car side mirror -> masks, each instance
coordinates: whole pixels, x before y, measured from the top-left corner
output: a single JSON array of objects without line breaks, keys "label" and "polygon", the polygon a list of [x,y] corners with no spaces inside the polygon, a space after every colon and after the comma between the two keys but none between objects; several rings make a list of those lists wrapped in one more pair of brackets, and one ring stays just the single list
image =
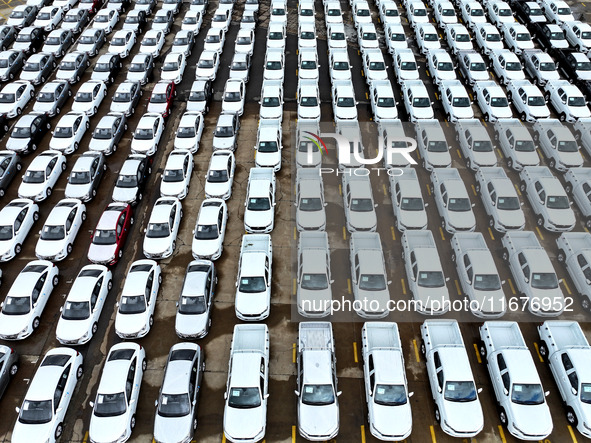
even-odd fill
[{"label": "car side mirror", "polygon": [[64,306],[60,307],[60,313],[63,312],[63,307]]},{"label": "car side mirror", "polygon": [[545,397],[549,396],[550,392],[551,391],[547,391],[544,393]]},{"label": "car side mirror", "polygon": [[465,280],[468,285],[471,285],[472,283],[470,279],[467,279]]},{"label": "car side mirror", "polygon": [[119,302],[116,302],[115,305],[116,308],[120,307],[119,306]]},{"label": "car side mirror", "polygon": [[445,281],[448,282],[450,281],[450,277],[446,277]]},{"label": "car side mirror", "polygon": [[94,402],[93,401],[89,401],[89,403],[88,403],[90,407],[94,408]]},{"label": "car side mirror", "polygon": [[300,396],[300,392],[298,390],[294,390],[295,395],[298,397]]},{"label": "car side mirror", "polygon": [[471,206],[472,208],[475,207],[475,203],[472,203]]},{"label": "car side mirror", "polygon": [[438,386],[437,390],[438,390],[439,393],[442,393],[442,388]]},{"label": "car side mirror", "polygon": [[269,393],[265,394],[264,398],[265,400],[269,398],[269,394],[267,394]]},{"label": "car side mirror", "polygon": [[416,281],[416,277],[412,276],[409,278],[413,281]]},{"label": "car side mirror", "polygon": [[424,203],[424,207],[428,207],[429,205],[429,203]]},{"label": "car side mirror", "polygon": [[480,394],[483,390],[483,388],[480,388],[477,390],[478,394]]},{"label": "car side mirror", "polygon": [[374,205],[374,209],[376,207],[378,207],[378,205],[376,202]]},{"label": "car side mirror", "polygon": [[341,395],[342,393],[342,391],[338,391],[337,393],[337,397]]},{"label": "car side mirror", "polygon": [[525,283],[529,283],[529,278],[525,277],[524,279]]},{"label": "car side mirror", "polygon": [[147,229],[145,227],[143,231],[145,233],[147,233]]},{"label": "car side mirror", "polygon": [[136,401],[135,399],[131,399],[129,402],[130,405],[134,404]]},{"label": "car side mirror", "polygon": [[509,393],[509,392],[505,387],[503,391],[505,393],[503,394],[507,396]]},{"label": "car side mirror", "polygon": [[388,280],[387,284],[390,285],[392,284],[392,280]]},{"label": "car side mirror", "polygon": [[15,407],[15,411],[18,413],[20,413],[20,407]]},{"label": "car side mirror", "polygon": [[157,406],[158,408],[158,400],[155,400],[154,404],[156,408]]},{"label": "car side mirror", "polygon": [[578,393],[578,392],[573,386],[571,389],[572,394],[576,396]]}]

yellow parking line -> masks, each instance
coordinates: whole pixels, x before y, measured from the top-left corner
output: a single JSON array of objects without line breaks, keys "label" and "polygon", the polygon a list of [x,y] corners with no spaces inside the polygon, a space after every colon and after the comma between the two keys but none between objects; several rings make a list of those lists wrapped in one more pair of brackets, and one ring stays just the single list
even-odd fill
[{"label": "yellow parking line", "polygon": [[499,432],[501,439],[502,443],[507,443],[506,440],[503,429],[502,425],[498,425]]},{"label": "yellow parking line", "polygon": [[87,443],[89,435],[89,433],[90,432],[86,431],[83,439],[83,443]]},{"label": "yellow parking line", "polygon": [[511,290],[514,295],[516,294],[516,291],[513,284],[511,279],[509,277],[507,280],[509,284]]},{"label": "yellow parking line", "polygon": [[586,7],[585,3],[581,2],[581,5],[584,7]]},{"label": "yellow parking line", "polygon": [[364,71],[365,70],[361,69],[361,73],[362,77],[365,77]]},{"label": "yellow parking line", "polygon": [[298,75],[298,69],[296,69],[296,78]]},{"label": "yellow parking line", "polygon": [[539,358],[540,362],[544,362],[543,358],[539,350],[539,346],[538,346],[537,342],[534,342],[534,346],[536,350],[536,352]]},{"label": "yellow parking line", "polygon": [[428,68],[426,71],[427,76],[430,76],[430,73]]},{"label": "yellow parking line", "polygon": [[296,291],[297,283],[295,277],[293,280],[293,295],[297,294],[296,293]]},{"label": "yellow parking line", "polygon": [[406,293],[406,287],[405,280],[403,279],[401,279],[401,282],[403,295],[406,295],[407,291]]},{"label": "yellow parking line", "polygon": [[440,234],[443,241],[445,241],[445,237],[444,232],[442,228],[443,227],[439,227]]},{"label": "yellow parking line", "polygon": [[430,186],[429,184],[426,184],[426,187],[429,195],[431,195],[431,191]]},{"label": "yellow parking line", "polygon": [[462,159],[462,155],[460,149],[457,149],[457,153],[460,159]]},{"label": "yellow parking line", "polygon": [[474,185],[472,184],[471,186],[474,196],[477,196],[477,192]]},{"label": "yellow parking line", "polygon": [[490,226],[488,229],[490,236],[493,241],[495,240],[495,238],[493,234],[493,232]]},{"label": "yellow parking line", "polygon": [[293,343],[292,348],[292,362],[295,363],[296,363],[296,343]]},{"label": "yellow parking line", "polygon": [[224,432],[222,435],[222,443],[226,443],[226,438]]},{"label": "yellow parking line", "polygon": [[368,100],[369,99],[368,94],[369,93],[365,92],[366,100]]},{"label": "yellow parking line", "polygon": [[488,127],[487,122],[483,121],[483,125],[486,127]]},{"label": "yellow parking line", "polygon": [[456,278],[455,283],[455,284],[458,295],[462,295],[461,289],[460,286],[459,282]]},{"label": "yellow parking line", "polygon": [[391,232],[393,241],[397,241],[396,240],[395,230],[394,227],[391,226]]},{"label": "yellow parking line", "polygon": [[421,158],[420,152],[418,151],[416,151],[417,158],[420,160]]},{"label": "yellow parking line", "polygon": [[294,233],[293,235],[295,241],[297,238],[297,229],[298,228],[294,227]]},{"label": "yellow parking line", "polygon": [[502,152],[503,151],[497,148],[497,150],[496,150],[498,154],[501,159],[505,157],[504,156]]},{"label": "yellow parking line", "polygon": [[361,436],[361,441],[362,443],[366,443],[365,430],[364,424],[360,426]]},{"label": "yellow parking line", "polygon": [[448,127],[449,129],[449,124],[446,119],[445,123],[447,128]]},{"label": "yellow parking line", "polygon": [[568,430],[573,442],[574,443],[578,443],[576,437],[572,428],[570,425],[567,425]]},{"label": "yellow parking line", "polygon": [[588,233],[589,233],[589,229],[588,231],[587,227],[583,227],[584,230]]},{"label": "yellow parking line", "polygon": [[296,426],[292,426],[292,443],[295,443],[296,441]]},{"label": "yellow parking line", "polygon": [[348,293],[350,294],[352,293],[351,286],[351,280],[349,279],[347,279]]},{"label": "yellow parking line", "polygon": [[482,361],[478,347],[476,343],[473,344],[475,351],[477,360],[480,365],[482,362]]},{"label": "yellow parking line", "polygon": [[347,228],[343,227],[343,239],[346,240],[347,238],[346,229]]},{"label": "yellow parking line", "polygon": [[544,237],[541,232],[538,226],[536,226],[536,230],[541,240],[544,240]]},{"label": "yellow parking line", "polygon": [[569,295],[572,295],[572,293],[568,285],[565,280],[562,280],[562,284],[564,285],[566,290]]},{"label": "yellow parking line", "polygon": [[386,186],[384,183],[383,186],[382,185],[384,195],[386,196],[388,195],[387,192]]},{"label": "yellow parking line", "polygon": [[471,93],[469,93],[470,100],[473,100],[473,97]]},{"label": "yellow parking line", "polygon": [[516,184],[514,184],[515,188],[517,192],[520,196],[522,195],[518,185]]},{"label": "yellow parking line", "polygon": [[439,100],[438,94],[435,92],[434,94],[436,99]]},{"label": "yellow parking line", "polygon": [[353,346],[354,360],[355,363],[358,363],[357,343],[355,342],[353,342]]},{"label": "yellow parking line", "polygon": [[420,362],[420,355],[416,339],[413,339],[413,345],[415,353],[416,361],[419,362]]},{"label": "yellow parking line", "polygon": [[431,435],[432,443],[436,443],[436,438],[434,428],[432,424],[430,427],[430,431]]},{"label": "yellow parking line", "polygon": [[342,186],[343,185],[339,184],[339,194],[342,195]]}]

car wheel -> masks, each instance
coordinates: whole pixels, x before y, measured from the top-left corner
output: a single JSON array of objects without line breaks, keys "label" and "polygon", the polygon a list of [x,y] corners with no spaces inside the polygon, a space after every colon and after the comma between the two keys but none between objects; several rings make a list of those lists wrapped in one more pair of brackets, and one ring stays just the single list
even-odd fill
[{"label": "car wheel", "polygon": [[86,211],[84,211],[83,213],[82,211],[81,217],[82,221],[85,221],[87,216]]},{"label": "car wheel", "polygon": [[576,427],[578,424],[578,420],[576,415],[574,411],[571,407],[568,407],[567,411],[566,416],[568,422],[571,427]]},{"label": "car wheel", "polygon": [[494,227],[494,219],[491,217],[489,220],[489,227],[492,228]]},{"label": "car wheel", "polygon": [[3,128],[4,130],[4,132],[8,132],[9,127],[8,124],[5,124]]},{"label": "car wheel", "polygon": [[441,419],[440,413],[439,409],[437,405],[435,405],[435,412],[434,410],[435,418],[437,423],[440,423]]},{"label": "car wheel", "polygon": [[109,84],[112,84],[114,82],[114,78],[112,77],[110,77],[109,80]]},{"label": "car wheel", "polygon": [[59,423],[56,428],[55,433],[55,438],[56,440],[60,438],[63,432],[63,424],[61,423]]},{"label": "car wheel", "polygon": [[153,325],[153,315],[150,315],[149,320],[149,326],[152,327]]},{"label": "car wheel", "polygon": [[13,363],[10,368],[9,373],[11,377],[13,377],[17,374],[19,367],[18,363]]},{"label": "car wheel", "polygon": [[21,108],[17,108],[17,115],[21,115],[22,114],[22,110]]},{"label": "car wheel", "polygon": [[147,368],[147,362],[145,358],[142,362],[142,369],[144,372]]},{"label": "car wheel", "polygon": [[[83,366],[81,365],[79,366],[78,366],[76,374],[77,379],[81,379],[84,373]],[[94,330],[94,326],[93,324],[93,328]]]},{"label": "car wheel", "polygon": [[51,195],[52,191],[52,189],[51,188],[47,188],[46,193],[46,197],[49,197]]},{"label": "car wheel", "polygon": [[537,219],[537,225],[539,226],[543,226],[544,224],[544,217],[540,215]]},{"label": "car wheel", "polygon": [[502,253],[502,258],[504,261],[508,261],[509,259],[509,254],[507,249],[505,248],[503,248]]},{"label": "car wheel", "polygon": [[426,355],[426,348],[425,344],[423,340],[421,340],[420,350],[422,355]]},{"label": "car wheel", "polygon": [[137,198],[138,202],[142,200],[143,196],[142,193],[139,193]]},{"label": "car wheel", "polygon": [[134,219],[132,216],[130,220],[130,225],[133,225],[134,223]]},{"label": "car wheel", "polygon": [[80,80],[80,75],[77,75],[76,78],[76,82],[79,82]]},{"label": "car wheel", "polygon": [[130,427],[132,431],[135,427],[136,422],[136,418],[135,415],[133,415],[130,421]]},{"label": "car wheel", "polygon": [[522,119],[520,120],[525,122],[527,119],[526,113],[524,112],[522,112],[520,118]]},{"label": "car wheel", "polygon": [[162,277],[161,273],[158,277],[158,284],[160,285],[162,282]]},{"label": "car wheel", "polygon": [[96,106],[93,108],[93,115],[95,115],[96,114],[98,110]]},{"label": "car wheel", "polygon": [[485,122],[486,122],[490,121],[490,117],[488,113],[486,113],[485,115],[484,113],[484,118]]},{"label": "car wheel", "polygon": [[52,283],[53,287],[56,287],[58,285],[59,281],[59,275],[58,277],[57,275],[53,277]]},{"label": "car wheel", "polygon": [[112,281],[112,280],[113,279],[109,280],[107,287],[107,289],[109,292],[112,288],[113,284]]},{"label": "car wheel", "polygon": [[590,311],[591,309],[591,302],[588,297],[583,296],[581,303],[582,308],[586,311]]},{"label": "car wheel", "polygon": [[483,341],[481,339],[478,344],[478,349],[479,353],[482,358],[486,358],[487,354],[487,350],[485,345]]},{"label": "car wheel", "polygon": [[122,248],[121,250],[120,248],[117,255],[118,259],[121,259],[123,254]]},{"label": "car wheel", "polygon": [[96,197],[96,189],[93,189],[91,193],[92,198]]},{"label": "car wheel", "polygon": [[34,212],[33,216],[33,220],[34,222],[38,221],[39,217],[39,212],[37,211],[35,212]]},{"label": "car wheel", "polygon": [[0,189],[0,197],[3,197],[5,195],[5,191],[4,189]]},{"label": "car wheel", "polygon": [[35,330],[39,327],[40,323],[40,319],[39,317],[35,317],[33,321],[32,326],[33,330]]},{"label": "car wheel", "polygon": [[193,430],[194,432],[197,428],[197,418],[194,418],[193,423]]},{"label": "car wheel", "polygon": [[467,169],[471,169],[471,161],[468,157],[468,159],[466,159],[466,167]]},{"label": "car wheel", "polygon": [[89,129],[90,125],[89,121],[87,121],[86,124],[86,129]]},{"label": "car wheel", "polygon": [[561,122],[567,121],[566,120],[566,114],[564,113],[560,113],[560,114],[559,118]]},{"label": "car wheel", "polygon": [[71,243],[67,245],[67,253],[68,255],[71,254],[71,253],[73,249],[73,247]]},{"label": "car wheel", "polygon": [[12,81],[14,78],[14,74],[12,73],[9,74],[9,79]]},{"label": "car wheel", "polygon": [[43,75],[41,78],[41,83],[44,83],[45,82],[45,78]]},{"label": "car wheel", "polygon": [[513,162],[511,158],[510,157],[507,161],[507,166],[510,168],[512,168],[513,164]]},{"label": "car wheel", "polygon": [[520,184],[519,188],[521,192],[526,192],[526,184],[524,182],[520,182]]},{"label": "car wheel", "polygon": [[543,342],[543,339],[539,345],[539,351],[540,355],[544,358],[546,358],[548,354],[548,348],[544,340]]},{"label": "car wheel", "polygon": [[176,248],[176,241],[177,240],[173,241],[172,246],[172,252],[173,250],[173,253]]},{"label": "car wheel", "polygon": [[74,145],[74,151],[77,151],[79,147],[79,143],[77,142],[75,142]]},{"label": "car wheel", "polygon": [[501,408],[499,412],[499,418],[503,426],[507,426],[508,421],[506,413],[504,409],[505,408]]},{"label": "car wheel", "polygon": [[15,253],[15,255],[21,254],[19,253],[22,251],[22,247],[20,243],[18,244],[16,244],[14,249]]}]

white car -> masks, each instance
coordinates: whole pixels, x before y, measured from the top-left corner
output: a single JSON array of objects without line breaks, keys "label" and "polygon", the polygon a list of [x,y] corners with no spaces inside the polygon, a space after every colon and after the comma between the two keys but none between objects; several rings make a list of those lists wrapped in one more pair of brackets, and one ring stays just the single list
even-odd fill
[{"label": "white car", "polygon": [[105,82],[98,80],[91,80],[84,82],[78,90],[74,99],[71,109],[72,112],[80,112],[91,116],[96,114],[101,103],[107,95],[107,88]]},{"label": "white car", "polygon": [[357,32],[357,37],[360,49],[360,50],[364,52],[369,49],[379,49],[379,43],[377,31],[373,24],[365,24],[358,27]]},{"label": "white car", "polygon": [[393,90],[389,81],[375,81],[370,84],[370,97],[372,112],[374,117],[374,121],[379,122],[383,120],[389,120],[398,118],[397,106]]},{"label": "white car", "polygon": [[119,30],[112,36],[110,40],[110,44],[108,48],[108,53],[113,53],[119,55],[121,59],[127,58],[136,42],[137,37],[134,31],[128,30]]},{"label": "white car", "polygon": [[178,233],[183,212],[180,200],[176,198],[166,197],[161,197],[154,203],[145,233],[143,244],[143,250],[144,256],[149,259],[164,259],[170,257],[173,253],[176,247],[176,240]]},{"label": "white car", "polygon": [[19,198],[27,198],[37,202],[44,200],[51,195],[53,188],[62,172],[66,169],[66,162],[65,157],[61,152],[50,150],[46,150],[39,154],[34,158],[25,172],[21,184],[18,189],[18,194]]},{"label": "white car", "polygon": [[225,32],[228,31],[232,16],[232,10],[228,9],[221,5],[220,5],[213,14],[211,22],[211,29],[221,29]]},{"label": "white car", "polygon": [[356,0],[352,5],[352,15],[355,26],[358,26],[369,23],[372,23],[372,18],[370,9],[367,1],[363,0]]},{"label": "white car", "polygon": [[316,28],[314,22],[307,22],[305,23],[300,23],[298,31],[299,32],[298,39],[298,51],[302,51],[304,49],[310,49],[317,50],[317,37]]},{"label": "white car", "polygon": [[139,50],[139,54],[151,54],[154,58],[158,57],[163,46],[165,41],[165,35],[163,31],[157,30],[148,30],[145,34],[141,42]]},{"label": "white car", "polygon": [[351,233],[360,231],[371,232],[375,232],[377,227],[377,219],[374,200],[368,170],[359,169],[364,172],[360,174],[353,174],[351,169],[345,171],[342,176],[342,195],[343,199],[347,231]]},{"label": "white car", "polygon": [[225,200],[229,199],[231,195],[236,163],[235,157],[232,151],[226,150],[217,150],[212,153],[206,177],[206,181],[204,187],[205,196],[208,198],[219,198]]},{"label": "white car", "polygon": [[323,2],[324,8],[325,21],[327,27],[333,24],[343,24],[343,20],[341,8],[339,2],[332,0]]},{"label": "white car", "polygon": [[0,210],[0,262],[5,262],[10,260],[17,256],[22,251],[22,245],[27,237],[33,225],[39,218],[39,206],[31,200],[27,199],[14,199]]},{"label": "white car", "polygon": [[418,24],[423,23],[427,23],[431,20],[428,15],[426,7],[422,1],[412,1],[408,0],[406,3],[406,8],[408,21],[412,28],[415,28]]},{"label": "white car", "polygon": [[201,80],[208,80],[215,81],[220,62],[219,57],[219,53],[214,51],[206,51],[204,50],[201,54],[196,67],[195,74],[195,78]]},{"label": "white car", "polygon": [[203,132],[204,124],[204,119],[201,112],[187,111],[182,116],[178,125],[174,141],[174,149],[187,150],[194,154],[198,151],[201,137]]},{"label": "white car", "polygon": [[380,50],[366,50],[364,53],[362,58],[363,62],[363,69],[366,81],[369,87],[373,82],[380,81],[389,81],[388,77],[387,66]]},{"label": "white car", "polygon": [[260,106],[259,111],[260,119],[277,120],[281,123],[283,116],[283,106],[284,102],[283,97],[283,88],[280,82],[274,81],[264,81],[261,93]]},{"label": "white car", "polygon": [[545,95],[556,111],[561,121],[574,122],[578,119],[591,117],[591,111],[583,94],[577,86],[571,84],[566,80],[548,81],[545,86]]},{"label": "white car", "polygon": [[461,16],[464,22],[470,29],[474,28],[476,24],[481,23],[486,23],[487,19],[485,15],[485,12],[482,6],[477,0],[467,1],[465,0],[460,3],[460,8]]},{"label": "white car", "polygon": [[195,43],[194,36],[194,32],[189,30],[179,30],[175,35],[170,51],[172,53],[181,53],[188,57],[192,52],[193,47]]},{"label": "white car", "polygon": [[502,27],[506,23],[514,23],[515,19],[511,7],[506,2],[498,0],[488,1],[486,7],[490,22],[498,28]]},{"label": "white car", "polygon": [[495,121],[499,119],[513,118],[513,113],[510,107],[508,99],[503,90],[496,82],[491,80],[492,81],[479,81],[474,84],[474,90],[476,95],[476,99],[483,115],[483,119],[486,121]]},{"label": "white car", "polygon": [[456,80],[457,78],[455,70],[455,66],[448,52],[443,49],[435,49],[429,51],[427,55],[427,66],[431,77],[436,85],[440,85],[442,81],[449,80]]},{"label": "white car", "polygon": [[121,339],[136,339],[146,336],[153,324],[153,319],[158,293],[162,279],[161,274],[161,269],[158,263],[152,260],[139,260],[132,263],[126,276],[120,299],[117,305],[117,312],[115,320],[115,332]]},{"label": "white car", "polygon": [[319,121],[321,116],[321,103],[320,94],[317,81],[313,80],[304,80],[299,82],[297,94],[298,110],[297,112],[298,120],[310,120]]},{"label": "white car", "polygon": [[384,26],[396,24],[401,24],[401,18],[400,13],[397,6],[395,2],[390,0],[383,0],[379,2],[379,10],[380,20],[383,22]]},{"label": "white car", "polygon": [[333,23],[327,26],[327,42],[329,51],[336,49],[346,49],[348,44],[344,26],[341,21],[341,23]]},{"label": "white car", "polygon": [[213,143],[212,143],[214,152],[219,149],[224,149],[235,150],[237,145],[236,144],[238,132],[240,124],[240,120],[236,114],[220,114],[217,121],[216,128],[214,132]]},{"label": "white car", "polygon": [[15,443],[24,443],[36,440],[48,443],[55,443],[63,433],[65,417],[78,382],[83,377],[83,357],[81,353],[70,348],[58,347],[47,352],[31,381],[21,406],[16,408],[18,415],[10,440]]},{"label": "white car", "polygon": [[0,91],[0,113],[6,115],[6,117],[11,118],[21,115],[23,110],[27,104],[35,95],[35,90],[31,82],[19,80],[20,81],[14,81],[7,84]]},{"label": "white car", "polygon": [[421,190],[421,184],[418,179],[417,174],[415,169],[411,168],[399,176],[390,176],[389,179],[391,197],[396,224],[397,229],[402,232],[408,229],[427,229],[428,222],[428,218],[424,201]]},{"label": "white car", "polygon": [[401,24],[390,24],[385,27],[386,40],[388,51],[392,57],[397,49],[407,49],[409,40],[406,36],[404,28]]},{"label": "white car", "polygon": [[267,50],[265,58],[265,63],[263,73],[263,80],[275,80],[279,81],[283,83],[285,72],[285,56],[283,50]]},{"label": "white car", "polygon": [[571,22],[575,20],[571,9],[565,1],[561,0],[543,0],[538,2],[543,10],[546,16],[551,23],[555,23],[560,24],[566,22]]},{"label": "white car", "polygon": [[132,153],[143,154],[149,156],[155,155],[162,136],[164,127],[164,119],[161,114],[155,113],[146,113],[141,118],[135,130],[131,144],[131,149]]},{"label": "white car", "polygon": [[246,96],[246,88],[244,82],[241,80],[228,80],[226,83],[223,95],[222,104],[222,113],[231,114],[237,114],[239,117],[243,115]]},{"label": "white car", "polygon": [[71,287],[64,305],[60,310],[60,316],[56,329],[56,337],[59,342],[65,345],[81,345],[90,341],[98,329],[98,322],[105,302],[112,287],[112,273],[106,266],[91,264],[83,267],[78,274]]},{"label": "white car", "polygon": [[494,50],[490,52],[489,56],[492,62],[492,66],[500,84],[506,84],[512,80],[525,80],[525,75],[523,71],[521,62],[515,53],[507,49],[503,49],[501,50]]},{"label": "white car", "polygon": [[208,198],[203,201],[200,208],[195,227],[193,231],[192,250],[193,257],[197,259],[202,259],[217,260],[222,254],[228,215],[227,206],[224,200],[216,198]]},{"label": "white car", "polygon": [[107,169],[104,155],[100,152],[89,150],[80,155],[76,161],[70,173],[64,194],[67,199],[75,198],[85,202],[92,200],[96,195],[99,185],[104,173]]},{"label": "white car", "polygon": [[475,25],[474,34],[477,45],[486,56],[494,50],[504,49],[504,45],[501,34],[495,26],[489,23],[483,23]]},{"label": "white car", "polygon": [[434,118],[434,114],[430,97],[423,81],[419,80],[405,80],[402,84],[402,92],[405,108],[409,116],[411,122],[415,122],[421,119],[430,119]]},{"label": "white car", "polygon": [[186,59],[185,54],[172,52],[173,53],[168,54],[164,60],[163,65],[161,71],[161,81],[173,81],[176,85],[182,81],[184,71],[186,67]]},{"label": "white car", "polygon": [[331,82],[341,80],[352,81],[351,72],[351,66],[348,55],[347,51],[342,49],[335,49],[330,52],[329,59],[329,73],[331,78]]},{"label": "white car", "polygon": [[501,30],[508,48],[519,55],[525,50],[530,50],[535,48],[530,34],[526,27],[522,24],[512,22],[503,24]]},{"label": "white car", "polygon": [[182,22],[181,26],[181,30],[193,31],[195,34],[199,33],[201,27],[203,22],[203,15],[201,11],[195,10],[189,10],[185,15]]},{"label": "white car", "polygon": [[474,231],[476,222],[470,199],[465,184],[461,178],[458,169],[454,168],[436,168],[431,172],[432,192],[434,195],[437,208],[440,216],[441,226],[446,232],[453,233],[461,231]]},{"label": "white car", "polygon": [[281,169],[282,137],[281,123],[273,120],[269,121],[263,120],[259,124],[255,149],[255,167],[273,168],[276,173]]},{"label": "white car", "polygon": [[511,230],[523,230],[525,226],[525,217],[519,197],[515,188],[502,167],[482,167],[476,173],[476,177],[478,184],[475,190],[479,192],[488,217],[489,226],[497,231],[502,233]]},{"label": "white car", "polygon": [[91,27],[97,29],[103,29],[105,32],[105,34],[110,34],[119,20],[119,12],[115,9],[100,9],[97,13],[91,23]]},{"label": "white car", "polygon": [[420,52],[425,55],[431,50],[441,49],[441,43],[439,39],[438,33],[434,25],[430,23],[419,24],[415,29],[415,35]]},{"label": "white car", "polygon": [[464,25],[460,24],[454,24],[448,25],[445,29],[445,34],[447,42],[453,54],[457,54],[459,51],[466,50],[472,50],[473,48],[472,38],[468,30]]},{"label": "white car", "polygon": [[495,153],[493,144],[484,124],[478,119],[462,119],[455,123],[456,139],[459,143],[460,148],[468,169],[477,170],[482,167],[492,167],[497,165],[497,158]]},{"label": "white car", "polygon": [[41,27],[48,32],[52,31],[58,27],[64,16],[64,12],[63,8],[57,6],[49,6],[45,6],[40,9],[32,26]]},{"label": "white car", "polygon": [[567,41],[574,46],[580,52],[588,53],[591,49],[591,26],[587,23],[579,21],[575,21],[571,22],[566,22],[560,25],[565,32]]},{"label": "white car", "polygon": [[298,57],[298,80],[319,80],[319,68],[317,52],[315,48],[308,48],[299,52]]},{"label": "white car", "polygon": [[128,117],[134,113],[138,104],[139,98],[142,94],[141,85],[139,81],[123,81],[117,88],[111,102],[109,112],[120,113]]},{"label": "white car", "polygon": [[550,118],[550,111],[547,105],[542,91],[528,80],[512,80],[507,85],[507,96],[512,102],[521,118],[522,121],[534,122],[540,118]]},{"label": "white car", "polygon": [[334,119],[337,122],[341,120],[351,120],[356,121],[358,117],[357,106],[352,81],[340,81],[338,82],[333,82],[332,91],[332,104]]},{"label": "white car", "polygon": [[88,116],[84,113],[78,112],[69,112],[60,118],[60,119],[56,126],[49,143],[49,148],[53,150],[68,154],[74,153],[78,149],[83,137],[90,125]]},{"label": "white car", "polygon": [[223,29],[210,28],[207,33],[205,39],[203,47],[203,51],[206,52],[213,51],[221,55],[225,41],[225,33]]},{"label": "white car", "polygon": [[[235,53],[246,53],[252,55],[254,51],[255,34],[253,29],[240,29],[237,34],[235,46]],[[300,33],[300,38],[302,37]]]},{"label": "white car", "polygon": [[162,179],[160,185],[160,193],[161,197],[175,197],[181,200],[185,198],[188,192],[193,168],[193,155],[189,150],[181,149],[174,149],[169,155],[164,169],[162,173]]},{"label": "white car", "polygon": [[412,49],[406,48],[398,48],[394,51],[393,60],[394,72],[398,83],[401,84],[405,81],[410,80],[419,80],[419,74],[417,62]]},{"label": "white car", "polygon": [[66,54],[62,60],[56,73],[56,80],[65,80],[71,83],[75,83],[79,82],[84,70],[90,66],[90,62],[87,55],[81,52],[73,52]]},{"label": "white car", "polygon": [[0,339],[5,340],[22,340],[31,335],[39,326],[42,313],[53,290],[57,286],[59,279],[59,271],[56,265],[48,261],[35,260],[29,262],[17,276],[14,280],[4,300],[0,305]]},{"label": "white car", "polygon": [[561,172],[565,172],[571,169],[579,168],[583,166],[583,158],[581,155],[577,141],[574,137],[568,125],[562,123],[556,119],[547,118],[540,119],[532,126],[535,136],[538,140],[540,149],[544,154],[548,160],[548,165],[553,168]]},{"label": "white car", "polygon": [[40,232],[40,236],[35,247],[35,254],[39,260],[60,261],[66,258],[73,251],[73,244],[83,222],[86,218],[86,207],[79,199],[62,199],[57,203],[48,216]]},{"label": "white car", "polygon": [[129,66],[126,81],[139,81],[141,85],[146,85],[150,80],[153,76],[153,70],[154,58],[151,54],[145,53],[140,53],[133,57]]},{"label": "white car", "polygon": [[454,6],[450,1],[446,0],[437,0],[433,2],[433,13],[435,20],[440,27],[444,29],[447,25],[459,23]]},{"label": "white car", "polygon": [[276,180],[274,168],[250,168],[245,204],[245,208],[243,216],[245,231],[249,233],[271,233],[274,227],[275,211],[275,206]]},{"label": "white car", "polygon": [[286,31],[285,24],[276,22],[271,22],[269,25],[267,39],[267,49],[281,50],[282,52],[285,50],[286,40]]},{"label": "white car", "polygon": [[136,422],[135,414],[137,409],[143,373],[147,367],[145,349],[137,343],[126,342],[117,344],[111,347],[106,359],[102,372],[95,400],[88,404],[93,408],[89,428],[89,438],[91,442],[100,442],[127,441],[130,437]]},{"label": "white car", "polygon": [[474,118],[474,113],[472,107],[472,101],[466,89],[459,80],[446,80],[440,83],[441,100],[443,105],[443,109],[447,120],[454,123],[460,119],[469,119]]}]

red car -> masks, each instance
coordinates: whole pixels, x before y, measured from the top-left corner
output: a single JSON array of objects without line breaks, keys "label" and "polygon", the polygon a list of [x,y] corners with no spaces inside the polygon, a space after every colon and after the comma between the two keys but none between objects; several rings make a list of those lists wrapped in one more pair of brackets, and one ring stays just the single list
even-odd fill
[{"label": "red car", "polygon": [[87,9],[89,12],[89,14],[93,14],[99,10],[102,6],[103,4],[103,0],[80,0],[78,7],[79,7],[83,9]]},{"label": "red car", "polygon": [[161,114],[165,118],[170,114],[174,98],[176,94],[175,86],[174,82],[160,81],[154,87],[147,108],[147,112],[152,112]]},{"label": "red car", "polygon": [[132,214],[132,209],[130,205],[125,203],[110,203],[106,208],[99,220],[93,235],[91,244],[88,253],[88,258],[92,263],[107,265],[114,265],[121,257],[123,253],[123,247],[134,220]]}]

